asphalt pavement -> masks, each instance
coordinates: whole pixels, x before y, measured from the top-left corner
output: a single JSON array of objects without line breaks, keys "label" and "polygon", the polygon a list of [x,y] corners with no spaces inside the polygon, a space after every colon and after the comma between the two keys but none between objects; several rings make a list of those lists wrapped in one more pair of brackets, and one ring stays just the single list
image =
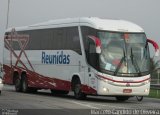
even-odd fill
[{"label": "asphalt pavement", "polygon": [[[128,101],[124,102],[117,102],[115,98],[114,97],[94,96],[88,96],[86,100],[75,100],[72,92],[67,95],[55,95],[51,94],[49,90],[40,90],[36,93],[25,93],[15,92],[14,87],[15,86],[5,85],[3,89],[2,93],[0,96],[0,107],[1,111],[0,114],[4,115],[8,115],[12,114],[19,115],[23,114],[28,115],[33,115],[31,114],[38,115],[45,115],[43,114],[50,115],[79,115],[98,114],[107,114],[111,113],[116,114],[117,110],[123,114],[123,112],[127,114],[130,114],[130,110],[134,111],[135,112],[141,113],[145,112],[152,109],[151,114],[155,109],[156,114],[160,114],[160,100],[146,97],[140,102],[137,101],[135,97],[129,99]],[[121,110],[126,110],[124,111]],[[6,113],[11,113],[9,114]]]}]

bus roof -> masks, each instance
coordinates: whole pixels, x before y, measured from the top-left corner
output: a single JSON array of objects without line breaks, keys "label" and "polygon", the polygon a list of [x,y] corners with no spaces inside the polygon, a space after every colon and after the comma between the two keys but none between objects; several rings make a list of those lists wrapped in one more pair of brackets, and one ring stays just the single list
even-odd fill
[{"label": "bus roof", "polygon": [[[84,17],[80,18],[72,18],[62,19],[52,20],[45,22],[37,24],[21,27],[15,27],[16,31],[31,30],[39,29],[50,28],[66,27],[73,26],[79,26],[77,25],[84,26],[88,26],[96,29],[109,31],[126,32],[144,32],[144,30],[139,26],[131,22],[123,20],[118,20],[106,19],[102,19],[95,17]],[[6,30],[8,31],[6,32],[11,31],[12,28],[10,28]]]}]

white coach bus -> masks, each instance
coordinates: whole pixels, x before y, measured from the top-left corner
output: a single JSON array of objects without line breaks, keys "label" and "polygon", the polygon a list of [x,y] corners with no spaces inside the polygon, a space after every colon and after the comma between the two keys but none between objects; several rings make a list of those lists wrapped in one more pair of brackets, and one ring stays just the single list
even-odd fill
[{"label": "white coach bus", "polygon": [[86,95],[91,95],[114,96],[117,100],[124,101],[133,96],[148,96],[150,89],[150,55],[148,43],[151,43],[155,49],[155,55],[158,55],[159,50],[158,46],[154,41],[147,38],[143,29],[137,25],[127,21],[93,18],[67,18],[69,19],[52,20],[44,23],[23,27],[18,27],[14,29],[8,29],[5,34],[4,43],[5,41],[4,50],[4,82],[7,84],[15,84],[16,91],[21,92],[25,92],[36,91],[40,89],[50,89],[53,94],[66,94],[70,91],[74,91],[75,98],[82,99],[86,97]]}]

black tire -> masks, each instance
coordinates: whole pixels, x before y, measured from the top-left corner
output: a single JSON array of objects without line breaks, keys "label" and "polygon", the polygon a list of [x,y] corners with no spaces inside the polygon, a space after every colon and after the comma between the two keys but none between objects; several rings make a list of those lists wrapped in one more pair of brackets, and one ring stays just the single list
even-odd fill
[{"label": "black tire", "polygon": [[81,84],[79,80],[74,84],[74,94],[75,98],[79,100],[84,99],[86,98],[86,94],[84,94],[81,90]]},{"label": "black tire", "polygon": [[143,96],[136,96],[136,97],[138,101],[142,101],[143,100]]},{"label": "black tire", "polygon": [[58,94],[62,94],[66,95],[70,92],[68,91],[56,90],[51,89],[51,93],[54,95]]},{"label": "black tire", "polygon": [[22,83],[20,78],[16,78],[15,81],[15,88],[16,92],[21,92],[22,90]]},{"label": "black tire", "polygon": [[24,73],[22,76],[22,92],[26,93],[29,92],[29,89],[26,75]]},{"label": "black tire", "polygon": [[127,96],[116,96],[116,100],[119,101],[125,101],[129,99],[131,97]]},{"label": "black tire", "polygon": [[1,96],[1,92],[0,90],[0,94]]}]

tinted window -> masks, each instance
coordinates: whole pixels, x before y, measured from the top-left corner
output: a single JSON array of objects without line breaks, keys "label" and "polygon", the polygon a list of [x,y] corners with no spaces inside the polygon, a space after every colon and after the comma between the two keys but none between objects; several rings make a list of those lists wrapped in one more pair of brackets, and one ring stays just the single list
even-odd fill
[{"label": "tinted window", "polygon": [[80,41],[80,40],[78,32],[78,28],[76,27],[72,28],[65,29],[67,30],[66,35],[67,33],[66,38],[65,48],[68,49],[72,49],[78,53],[81,54]]},{"label": "tinted window", "polygon": [[[28,34],[30,38],[28,44],[25,49],[26,50],[72,50],[80,54],[81,54],[80,40],[79,38],[78,27],[67,27],[63,28],[59,28],[45,29],[33,30],[23,31],[19,31],[18,34]],[[12,42],[13,49],[16,50],[20,50],[19,43],[17,42]]]},{"label": "tinted window", "polygon": [[97,33],[96,29],[94,29],[90,27],[82,26],[81,28],[83,40],[85,49],[87,49],[88,48],[87,43],[87,39],[86,39],[88,35],[96,36],[96,31]]}]

